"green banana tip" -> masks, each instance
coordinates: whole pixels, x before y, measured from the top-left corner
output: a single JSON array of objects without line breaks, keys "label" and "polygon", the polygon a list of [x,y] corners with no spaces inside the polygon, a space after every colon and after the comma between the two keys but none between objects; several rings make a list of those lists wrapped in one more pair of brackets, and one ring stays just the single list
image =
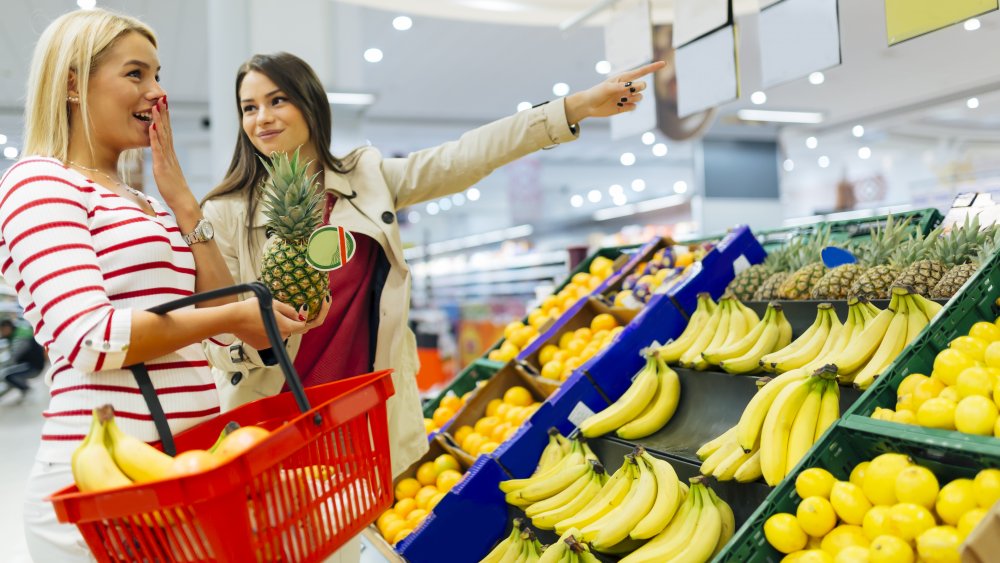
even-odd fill
[{"label": "green banana tip", "polygon": [[595,473],[600,474],[606,473],[606,470],[602,463],[598,460],[593,460],[589,460],[590,461],[592,468]]},{"label": "green banana tip", "polygon": [[838,367],[834,364],[827,364],[814,371],[813,375],[827,380],[836,380],[838,373]]},{"label": "green banana tip", "polygon": [[817,309],[822,310],[826,310],[833,309],[833,304],[831,303],[825,302],[817,305]]},{"label": "green banana tip", "polygon": [[522,528],[523,526],[523,519],[519,517],[517,517],[513,519],[513,528],[518,530]]},{"label": "green banana tip", "polygon": [[772,301],[768,303],[768,308],[770,308],[776,311],[780,312],[783,308],[782,304],[776,301]]},{"label": "green banana tip", "polygon": [[689,483],[693,486],[700,485],[704,485],[705,481],[707,480],[707,476],[702,475],[698,475],[689,479]]},{"label": "green banana tip", "polygon": [[548,435],[554,437],[561,434],[557,427],[553,427],[555,426],[548,428]]}]

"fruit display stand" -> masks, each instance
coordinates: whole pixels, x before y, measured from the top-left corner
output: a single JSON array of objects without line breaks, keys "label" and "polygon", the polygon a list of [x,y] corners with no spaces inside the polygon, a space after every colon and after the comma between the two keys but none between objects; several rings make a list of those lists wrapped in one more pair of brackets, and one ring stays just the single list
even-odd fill
[{"label": "fruit display stand", "polygon": [[[827,221],[788,227],[758,231],[757,238],[768,252],[782,245],[791,237],[808,233],[822,226],[829,227],[834,240],[841,242],[861,237],[867,237],[873,228],[885,222],[887,215],[878,215],[873,217]],[[928,233],[941,223],[943,216],[936,208],[927,208],[892,214],[901,220],[909,219],[915,231],[924,234]]]},{"label": "fruit display stand", "polygon": [[441,399],[449,393],[461,396],[475,389],[478,383],[487,380],[505,364],[481,358],[474,361],[455,377],[453,381],[434,398],[425,402],[423,408],[425,417],[430,418],[441,403]]},{"label": "fruit display stand", "polygon": [[763,262],[767,254],[750,229],[743,224],[731,230],[701,261],[694,264],[691,271],[678,284],[671,286],[666,293],[679,309],[687,315],[693,314],[697,304],[697,294],[708,292],[714,299],[719,299],[737,273],[746,267]]}]

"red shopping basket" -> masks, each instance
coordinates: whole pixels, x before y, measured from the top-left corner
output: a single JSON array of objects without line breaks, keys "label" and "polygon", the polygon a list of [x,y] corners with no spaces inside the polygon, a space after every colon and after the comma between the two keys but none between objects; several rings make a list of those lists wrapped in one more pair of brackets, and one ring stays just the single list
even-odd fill
[{"label": "red shopping basket", "polygon": [[[378,517],[392,502],[392,485],[385,403],[394,392],[389,370],[359,376],[303,390],[282,346],[274,346],[292,392],[248,403],[176,435],[176,451],[210,448],[227,422],[266,427],[273,432],[259,444],[222,465],[199,474],[93,493],[80,493],[74,485],[51,496],[59,521],[77,525],[98,561],[187,562],[218,561],[321,561]],[[273,317],[269,315],[270,295],[259,283],[234,287],[257,294],[272,341],[281,343]],[[188,305],[192,297],[170,303],[170,309]],[[196,296],[195,300],[215,298],[218,292]],[[160,432],[165,445],[170,440]]]}]

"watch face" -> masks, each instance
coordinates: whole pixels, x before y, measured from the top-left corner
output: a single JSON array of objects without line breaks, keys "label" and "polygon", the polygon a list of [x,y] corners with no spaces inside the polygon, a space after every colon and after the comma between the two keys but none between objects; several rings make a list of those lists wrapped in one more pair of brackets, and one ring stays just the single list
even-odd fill
[{"label": "watch face", "polygon": [[214,236],[214,228],[212,224],[207,221],[203,221],[200,230],[202,235],[205,240],[211,240]]}]

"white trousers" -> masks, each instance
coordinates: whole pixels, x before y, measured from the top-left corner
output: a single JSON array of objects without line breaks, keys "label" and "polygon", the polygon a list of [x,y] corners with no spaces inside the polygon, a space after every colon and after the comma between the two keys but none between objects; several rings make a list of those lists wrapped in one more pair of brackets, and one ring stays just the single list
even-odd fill
[{"label": "white trousers", "polygon": [[[26,485],[24,505],[24,529],[29,554],[35,563],[88,563],[96,560],[91,553],[76,525],[59,523],[52,504],[45,499],[55,492],[73,484],[73,478],[69,463],[49,463],[36,460]],[[339,550],[326,559],[324,563],[358,563],[360,559],[360,541],[358,537],[353,537]]]}]

